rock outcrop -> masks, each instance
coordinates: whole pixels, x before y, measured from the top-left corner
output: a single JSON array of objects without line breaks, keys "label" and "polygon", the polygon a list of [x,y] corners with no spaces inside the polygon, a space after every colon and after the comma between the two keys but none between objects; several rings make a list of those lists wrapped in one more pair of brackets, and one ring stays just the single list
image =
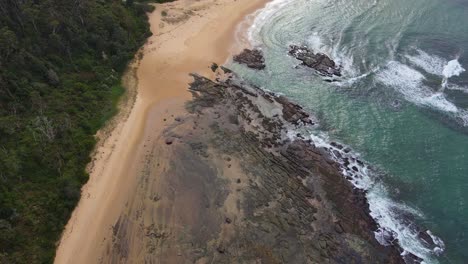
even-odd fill
[{"label": "rock outcrop", "polygon": [[305,46],[291,45],[289,50],[289,54],[298,60],[302,61],[302,64],[317,71],[321,75],[329,77],[337,76],[341,76],[341,67],[334,62],[330,57],[325,54],[321,53],[315,53],[313,52]]},{"label": "rock outcrop", "polygon": [[[354,188],[341,174],[342,165],[335,162],[327,152],[299,136],[293,140],[289,139],[288,132],[291,127],[312,126],[316,124],[315,118],[285,97],[268,92],[240,81],[236,76],[231,75],[222,81],[214,82],[201,76],[193,74],[194,82],[189,86],[194,98],[189,107],[191,111],[207,117],[212,113],[218,113],[213,125],[218,134],[215,146],[222,153],[230,153],[239,160],[247,179],[247,184],[241,192],[244,198],[238,205],[242,208],[243,219],[234,223],[238,228],[230,238],[223,241],[224,255],[246,260],[253,260],[255,255],[268,263],[403,263],[398,245],[383,246],[378,243],[373,233],[378,227],[369,214],[369,208],[364,192]],[[239,242],[246,246],[240,249],[235,246]],[[346,147],[333,143],[337,149]],[[235,122],[228,122],[235,116]]]},{"label": "rock outcrop", "polygon": [[236,63],[244,64],[248,67],[254,69],[261,70],[265,68],[266,67],[264,58],[263,53],[261,50],[257,49],[249,50],[251,49],[245,49],[239,54],[234,56],[233,59]]},{"label": "rock outcrop", "polygon": [[[101,259],[102,263],[333,263],[403,263],[398,247],[393,245],[385,247],[378,243],[372,232],[378,228],[368,213],[369,209],[363,192],[355,189],[341,174],[341,168],[324,149],[299,136],[292,140],[288,132],[293,128],[317,126],[316,119],[301,107],[286,98],[245,83],[237,78],[228,68],[223,68],[227,76],[218,76],[219,82],[194,74],[189,88],[194,97],[186,106],[188,113],[172,122],[168,119],[161,137],[148,148],[146,165],[140,176],[138,190],[114,226],[112,239],[104,241],[108,250]],[[345,146],[334,143],[335,148],[345,150]]]}]

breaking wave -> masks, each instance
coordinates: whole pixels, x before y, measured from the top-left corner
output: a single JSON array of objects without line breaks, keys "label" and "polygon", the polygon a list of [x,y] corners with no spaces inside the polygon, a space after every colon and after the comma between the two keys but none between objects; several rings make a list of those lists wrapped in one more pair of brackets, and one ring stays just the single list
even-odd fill
[{"label": "breaking wave", "polygon": [[318,32],[314,32],[307,40],[307,45],[313,52],[318,53],[323,53],[327,55],[333,59],[336,63],[336,64],[341,66],[343,74],[346,76],[356,76],[357,72],[354,67],[354,61],[353,56],[342,50],[341,50],[339,46],[330,40],[324,39],[320,36]]},{"label": "breaking wave", "polygon": [[[443,93],[443,90],[435,91],[423,83],[427,78],[419,71],[407,65],[397,61],[390,61],[383,69],[376,74],[376,80],[382,84],[391,87],[401,94],[408,101],[418,105],[427,107],[449,114],[458,121],[462,126],[468,126],[468,111],[459,108],[447,99]],[[448,84],[448,78],[459,75],[464,70],[455,59],[444,64],[442,59],[422,53],[422,55],[415,57],[411,57],[410,61],[431,74],[437,74],[444,78],[442,82],[442,88],[448,87],[454,87]],[[430,65],[431,60],[434,64]]]},{"label": "breaking wave", "polygon": [[448,61],[440,57],[435,55],[431,55],[421,50],[416,49],[416,55],[404,55],[409,60],[411,64],[421,68],[428,73],[442,77],[442,81],[441,85],[444,89],[448,83],[448,79],[454,76],[458,76],[465,71],[465,70],[459,62],[458,58]]},{"label": "breaking wave", "polygon": [[[396,243],[403,249],[402,256],[404,258],[411,254],[422,259],[427,263],[431,263],[436,261],[434,257],[442,254],[445,249],[445,245],[443,241],[429,230],[421,228],[415,223],[414,219],[423,219],[424,215],[420,211],[405,204],[391,199],[388,191],[386,187],[382,182],[378,180],[377,174],[360,156],[349,147],[338,142],[329,140],[327,135],[323,133],[317,134],[310,134],[311,144],[325,151],[340,165],[342,175],[358,189],[365,191],[369,206],[371,217],[375,220],[379,227],[374,232],[376,240],[381,244],[385,246],[389,246]],[[293,139],[297,133],[296,131],[290,131],[289,137]]]}]

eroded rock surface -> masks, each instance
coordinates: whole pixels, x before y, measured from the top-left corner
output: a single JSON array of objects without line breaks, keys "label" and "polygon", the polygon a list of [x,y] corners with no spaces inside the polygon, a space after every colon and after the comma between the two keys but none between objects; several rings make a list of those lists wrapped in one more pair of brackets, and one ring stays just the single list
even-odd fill
[{"label": "eroded rock surface", "polygon": [[341,67],[335,63],[332,59],[325,54],[321,53],[315,53],[313,52],[305,46],[291,45],[290,47],[289,54],[302,62],[302,64],[310,68],[314,69],[321,75],[329,77],[337,76],[341,76]]},{"label": "eroded rock surface", "polygon": [[[368,205],[363,193],[355,189],[339,174],[339,166],[325,153],[306,140],[299,137],[295,141],[288,140],[287,127],[314,126],[315,118],[287,99],[246,84],[231,75],[216,82],[194,74],[190,89],[194,99],[187,104],[188,114],[169,124],[158,141],[154,143],[141,178],[135,198],[129,201],[127,209],[114,226],[112,239],[107,241],[108,252],[100,259],[104,263],[384,263],[403,263],[397,246],[384,247],[375,240],[373,231],[378,227],[368,213]],[[172,144],[165,144],[169,138]]]},{"label": "eroded rock surface", "polygon": [[248,67],[254,69],[261,70],[265,68],[266,67],[264,58],[263,53],[261,50],[257,49],[249,50],[251,49],[245,49],[239,54],[234,56],[233,59],[236,63],[244,64]]}]

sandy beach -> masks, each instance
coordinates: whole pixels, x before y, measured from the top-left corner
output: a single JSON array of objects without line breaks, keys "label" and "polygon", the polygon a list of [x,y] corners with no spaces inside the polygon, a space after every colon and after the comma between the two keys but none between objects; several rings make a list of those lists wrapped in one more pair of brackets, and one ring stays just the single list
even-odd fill
[{"label": "sandy beach", "polygon": [[[148,159],[148,155],[155,155],[148,149],[155,144],[161,144],[161,134],[169,121],[185,113],[184,102],[191,98],[186,86],[191,80],[188,73],[194,72],[213,77],[210,66],[213,62],[223,64],[229,56],[237,25],[249,14],[262,7],[268,1],[264,0],[253,1],[249,0],[182,0],[171,3],[156,5],[156,9],[149,17],[153,35],[139,53],[143,56],[131,65],[124,82],[129,91],[122,103],[120,114],[111,121],[108,126],[98,133],[99,144],[93,155],[93,161],[89,166],[90,179],[83,188],[81,199],[64,231],[62,238],[58,246],[55,263],[86,263],[113,262],[103,256],[109,253],[108,241],[113,239],[113,230],[122,212],[129,209],[129,204],[135,204],[131,197],[135,193]],[[171,163],[162,156],[158,158],[158,166],[163,167],[164,163]],[[145,262],[143,258],[136,261]]]}]

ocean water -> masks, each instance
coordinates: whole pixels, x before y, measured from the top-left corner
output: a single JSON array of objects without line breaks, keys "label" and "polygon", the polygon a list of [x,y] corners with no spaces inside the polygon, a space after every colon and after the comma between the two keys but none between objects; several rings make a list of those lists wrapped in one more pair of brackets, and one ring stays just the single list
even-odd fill
[{"label": "ocean water", "polygon": [[[315,144],[330,147],[330,141],[337,141],[352,148],[351,154],[365,161],[350,178],[357,188],[366,189],[372,215],[381,226],[375,236],[385,245],[384,234],[394,233],[403,249],[424,259],[424,263],[468,263],[468,71],[468,56],[468,0],[274,0],[256,14],[248,31],[248,38],[252,45],[264,50],[267,66],[266,70],[259,72],[234,63],[229,66],[242,77],[259,86],[286,95],[302,105],[318,117],[321,125],[318,129],[308,132]],[[331,83],[326,82],[309,68],[298,66],[300,62],[287,55],[289,44],[303,44],[315,51],[325,53],[342,66],[344,76]],[[418,233],[427,231],[437,242],[437,246],[429,246],[418,238]],[[343,174],[351,173],[343,166]]]}]

